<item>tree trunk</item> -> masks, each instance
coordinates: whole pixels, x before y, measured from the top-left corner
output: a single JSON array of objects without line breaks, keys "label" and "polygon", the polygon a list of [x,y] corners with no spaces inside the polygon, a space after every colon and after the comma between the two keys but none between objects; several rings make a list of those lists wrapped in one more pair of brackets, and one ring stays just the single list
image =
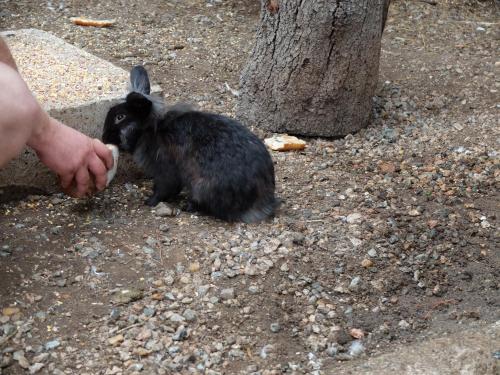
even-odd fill
[{"label": "tree trunk", "polygon": [[261,21],[253,51],[242,73],[241,80],[241,95],[238,107],[238,117],[246,124],[253,125],[268,131],[313,136],[342,136],[367,126],[371,114],[372,100],[377,84],[381,41],[389,0],[262,0]]}]

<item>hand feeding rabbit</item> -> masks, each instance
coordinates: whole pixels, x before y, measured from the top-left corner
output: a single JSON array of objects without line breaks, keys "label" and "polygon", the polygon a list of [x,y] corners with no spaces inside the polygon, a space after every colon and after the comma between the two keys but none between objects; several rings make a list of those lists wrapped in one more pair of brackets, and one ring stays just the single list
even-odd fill
[{"label": "hand feeding rabbit", "polygon": [[275,179],[273,162],[269,153],[262,141],[236,120],[220,115],[194,110],[184,105],[178,105],[168,108],[157,99],[150,96],[150,84],[147,72],[142,66],[135,66],[130,73],[131,89],[124,102],[116,105],[109,110],[105,121],[102,139],[105,143],[115,144],[122,150],[132,153],[134,159],[154,180],[153,195],[146,201],[146,205],[155,206],[160,202],[172,199],[185,188],[188,196],[188,209],[197,210],[227,221],[242,221],[248,223],[258,222],[273,216],[279,203],[275,196]]}]

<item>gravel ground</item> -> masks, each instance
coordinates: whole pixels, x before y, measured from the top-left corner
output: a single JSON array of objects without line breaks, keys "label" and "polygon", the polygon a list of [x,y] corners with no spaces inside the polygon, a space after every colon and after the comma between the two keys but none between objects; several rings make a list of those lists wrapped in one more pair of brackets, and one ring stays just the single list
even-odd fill
[{"label": "gravel ground", "polygon": [[[321,369],[342,368],[344,361],[358,361],[428,337],[445,335],[461,326],[473,327],[499,320],[499,164],[498,148],[500,140],[498,88],[498,6],[492,1],[454,1],[433,6],[421,1],[393,1],[384,39],[380,83],[370,127],[340,140],[309,139],[305,152],[273,154],[277,172],[278,195],[285,201],[276,219],[260,225],[228,224],[182,211],[183,200],[151,210],[142,203],[152,187],[148,180],[116,184],[92,199],[79,201],[61,196],[32,196],[0,206],[0,374],[160,374],[183,373],[230,374],[328,373]],[[238,89],[238,73],[249,51],[259,11],[256,1],[180,0],[140,2],[139,1],[0,1],[0,29],[41,28],[127,69],[138,62],[147,62],[153,78],[162,85],[167,100],[189,100],[206,109],[233,115],[236,98],[228,87]],[[118,19],[113,29],[90,29],[73,26],[67,19],[76,15]]]}]

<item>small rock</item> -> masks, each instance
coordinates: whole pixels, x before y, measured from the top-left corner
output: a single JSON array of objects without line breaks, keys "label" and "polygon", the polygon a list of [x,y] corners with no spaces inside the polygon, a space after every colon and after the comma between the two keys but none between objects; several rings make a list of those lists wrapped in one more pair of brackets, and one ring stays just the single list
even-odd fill
[{"label": "small rock", "polygon": [[338,353],[338,347],[336,343],[331,343],[333,344],[329,344],[326,350],[326,354],[331,357],[335,357]]},{"label": "small rock", "polygon": [[119,318],[121,314],[121,313],[120,309],[116,308],[113,308],[110,313],[109,318],[110,321],[117,321]]},{"label": "small rock", "polygon": [[196,312],[190,309],[186,309],[183,314],[183,318],[184,317],[186,321],[192,321],[196,320],[197,317]]},{"label": "small rock", "polygon": [[152,332],[151,330],[147,328],[144,328],[137,334],[136,339],[136,340],[141,341],[145,341],[152,337]]},{"label": "small rock", "polygon": [[2,327],[4,335],[9,335],[14,333],[17,329],[14,325],[10,324],[4,324]]},{"label": "small rock", "polygon": [[147,356],[150,354],[151,354],[152,351],[142,347],[138,347],[133,350],[133,353],[137,355],[142,357]]},{"label": "small rock", "polygon": [[16,307],[7,307],[3,309],[2,310],[2,314],[6,316],[11,316],[20,313],[20,309]]},{"label": "small rock", "polygon": [[208,292],[210,288],[210,285],[200,285],[197,289],[197,293],[199,297],[204,297]]},{"label": "small rock", "polygon": [[275,323],[271,323],[270,328],[270,330],[274,333],[278,333],[281,329],[281,325],[277,322],[273,322]]},{"label": "small rock", "polygon": [[380,162],[378,166],[379,171],[384,174],[394,173],[396,170],[396,166],[394,163],[390,162]]},{"label": "small rock", "polygon": [[391,143],[395,142],[397,138],[397,134],[395,130],[391,128],[383,128],[382,133],[382,137]]},{"label": "small rock", "polygon": [[406,330],[406,329],[410,328],[410,324],[405,320],[401,320],[398,324],[399,328],[402,328],[400,329]]},{"label": "small rock", "polygon": [[356,340],[352,342],[349,348],[348,353],[350,356],[355,357],[361,355],[365,350],[364,346],[360,340]]},{"label": "small rock", "polygon": [[155,253],[155,250],[153,248],[146,246],[145,245],[142,249],[144,253],[150,255]]},{"label": "small rock", "polygon": [[263,359],[265,359],[274,352],[274,346],[270,344],[266,344],[268,345],[263,346],[260,352],[260,357]]},{"label": "small rock", "polygon": [[143,310],[143,314],[147,317],[151,317],[155,315],[156,313],[156,309],[147,307]]},{"label": "small rock", "polygon": [[346,218],[346,222],[350,224],[358,224],[362,222],[363,216],[359,213],[351,213],[353,214],[349,214]]},{"label": "small rock", "polygon": [[199,262],[194,262],[189,265],[189,271],[193,273],[198,272],[200,270],[200,266]]},{"label": "small rock", "polygon": [[63,226],[55,226],[50,229],[51,234],[56,235],[57,235],[61,234],[63,230],[62,227]]},{"label": "small rock", "polygon": [[364,333],[361,329],[353,328],[349,330],[349,332],[351,336],[357,339],[360,339],[364,337]]},{"label": "small rock", "polygon": [[392,235],[389,239],[389,243],[392,244],[394,244],[398,242],[399,241],[399,237],[396,235]]},{"label": "small rock", "polygon": [[491,224],[487,221],[485,217],[481,217],[481,224],[480,224],[483,229],[487,229],[491,227]]},{"label": "small rock", "polygon": [[42,353],[34,357],[33,358],[33,362],[37,363],[41,363],[46,362],[49,356],[49,353]]},{"label": "small rock", "polygon": [[248,288],[249,293],[254,295],[259,293],[259,287],[256,285],[250,285]]},{"label": "small rock", "polygon": [[13,353],[13,359],[17,361],[22,368],[27,369],[30,367],[30,364],[24,355],[24,351],[20,350]]},{"label": "small rock", "polygon": [[350,237],[350,241],[354,247],[358,247],[362,245],[363,242],[360,239],[352,237],[351,239]]},{"label": "small rock", "polygon": [[436,220],[429,220],[427,223],[430,229],[436,228],[434,227],[438,226],[439,222]]},{"label": "small rock", "polygon": [[124,289],[115,293],[112,297],[113,302],[117,303],[118,304],[125,304],[141,299],[143,296],[143,292],[139,290],[133,289]]},{"label": "small rock", "polygon": [[357,291],[359,288],[359,286],[361,279],[359,276],[357,276],[352,279],[348,288],[352,291]]},{"label": "small rock", "polygon": [[234,288],[226,288],[221,291],[220,296],[223,300],[227,300],[234,299],[235,295],[234,290]]},{"label": "small rock", "polygon": [[157,216],[161,217],[176,216],[178,212],[178,210],[174,208],[163,202],[160,202],[154,209]]},{"label": "small rock", "polygon": [[377,255],[378,255],[376,250],[373,248],[368,251],[368,255],[373,258],[377,257]]},{"label": "small rock", "polygon": [[50,341],[45,344],[45,349],[48,350],[52,350],[60,346],[60,341],[56,339],[57,340],[54,340]]},{"label": "small rock", "polygon": [[175,333],[172,337],[172,340],[177,341],[181,341],[188,337],[188,332],[186,328],[182,325],[178,327]]},{"label": "small rock", "polygon": [[413,209],[409,211],[409,216],[415,217],[416,216],[420,216],[421,214],[417,209]]},{"label": "small rock", "polygon": [[373,261],[370,260],[365,258],[361,263],[362,267],[367,268],[369,268],[373,266]]},{"label": "small rock", "polygon": [[184,317],[179,314],[175,313],[173,313],[170,317],[170,321],[177,323],[183,322],[185,319]]},{"label": "small rock", "polygon": [[127,370],[131,372],[140,372],[144,369],[144,365],[140,363],[134,363],[128,367]]},{"label": "small rock", "polygon": [[45,365],[46,364],[40,363],[35,363],[29,367],[29,373],[31,374],[35,374],[39,372]]}]

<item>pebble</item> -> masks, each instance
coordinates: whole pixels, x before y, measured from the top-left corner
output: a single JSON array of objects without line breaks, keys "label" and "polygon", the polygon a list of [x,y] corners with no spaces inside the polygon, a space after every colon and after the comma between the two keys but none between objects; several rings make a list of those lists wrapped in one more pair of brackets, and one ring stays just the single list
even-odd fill
[{"label": "pebble", "polygon": [[200,266],[199,262],[192,262],[194,263],[190,263],[189,267],[189,271],[193,273],[198,272],[200,270]]},{"label": "pebble", "polygon": [[121,313],[120,309],[116,308],[113,308],[110,313],[109,317],[110,321],[117,321],[120,317]]},{"label": "pebble", "polygon": [[359,286],[361,279],[359,276],[355,276],[351,281],[348,288],[352,291],[356,291],[359,290]]},{"label": "pebble", "polygon": [[260,291],[259,287],[256,285],[250,285],[248,288],[249,293],[254,295],[259,293]]},{"label": "pebble", "polygon": [[363,216],[359,213],[351,213],[353,214],[349,214],[346,218],[346,222],[349,224],[358,224],[362,222],[363,218]]},{"label": "pebble", "polygon": [[234,299],[235,295],[234,288],[225,288],[227,289],[222,289],[220,293],[220,297],[224,300],[229,300]]},{"label": "pebble", "polygon": [[361,329],[353,328],[349,330],[349,332],[351,336],[357,339],[360,339],[364,337],[364,333]]},{"label": "pebble", "polygon": [[378,168],[381,173],[386,174],[390,173],[394,173],[396,170],[397,169],[395,164],[391,162],[381,162],[378,164]]},{"label": "pebble", "polygon": [[113,294],[112,299],[114,303],[121,304],[128,304],[128,303],[136,301],[142,298],[143,298],[143,292],[139,290],[131,288],[126,288],[128,289],[123,289],[118,291]]},{"label": "pebble", "polygon": [[365,348],[361,340],[354,340],[349,347],[348,354],[353,357],[355,357],[361,355],[365,350]]},{"label": "pebble", "polygon": [[404,330],[408,329],[409,327],[410,329],[410,324],[405,320],[401,320],[400,322],[399,320],[398,327]]},{"label": "pebble", "polygon": [[208,292],[210,288],[210,285],[199,285],[197,289],[197,293],[199,297],[204,297]]},{"label": "pebble", "polygon": [[55,349],[61,345],[60,341],[56,339],[57,340],[54,340],[50,341],[45,344],[45,349],[47,350],[51,350]]},{"label": "pebble", "polygon": [[43,363],[35,363],[29,367],[29,372],[30,374],[34,374],[38,373],[41,369],[45,367],[45,364]]},{"label": "pebble", "polygon": [[151,317],[155,315],[156,313],[156,309],[148,307],[147,307],[143,310],[143,314],[147,317]]},{"label": "pebble", "polygon": [[272,323],[271,322],[270,328],[271,332],[276,333],[277,333],[281,330],[281,326],[280,323],[276,322]]},{"label": "pebble", "polygon": [[162,224],[159,226],[159,230],[163,232],[168,232],[170,228],[168,225],[169,224]]},{"label": "pebble", "polygon": [[156,206],[155,205],[154,210],[157,216],[162,217],[176,216],[178,214],[178,210],[163,202],[161,202]]},{"label": "pebble", "polygon": [[197,317],[197,315],[195,311],[190,309],[186,309],[183,314],[183,318],[184,317],[186,321],[191,322],[191,321],[195,321]]},{"label": "pebble", "polygon": [[339,351],[338,347],[336,343],[331,343],[327,346],[326,353],[327,355],[331,357],[335,357],[337,355]]},{"label": "pebble", "polygon": [[2,314],[9,317],[20,313],[20,309],[16,307],[7,307],[2,309]]},{"label": "pebble", "polygon": [[170,321],[177,323],[180,323],[187,319],[178,313],[173,313],[170,317]]},{"label": "pebble", "polygon": [[267,344],[262,347],[260,351],[260,356],[262,359],[266,359],[267,358],[274,352],[275,348],[273,345],[269,344]]},{"label": "pebble", "polygon": [[415,217],[416,216],[420,216],[421,214],[417,209],[413,209],[409,211],[409,216]]},{"label": "pebble", "polygon": [[30,367],[30,363],[29,362],[26,358],[24,354],[24,351],[20,350],[13,353],[13,359],[17,361],[22,368],[27,369]]},{"label": "pebble", "polygon": [[175,333],[172,337],[173,340],[176,341],[181,341],[187,338],[188,334],[188,332],[186,328],[182,325],[178,327]]},{"label": "pebble", "polygon": [[369,260],[371,259],[363,259],[361,263],[362,267],[367,268],[369,268],[373,266],[373,261]]},{"label": "pebble", "polygon": [[140,372],[144,369],[144,365],[140,363],[132,363],[127,369],[127,371],[134,372]]}]

